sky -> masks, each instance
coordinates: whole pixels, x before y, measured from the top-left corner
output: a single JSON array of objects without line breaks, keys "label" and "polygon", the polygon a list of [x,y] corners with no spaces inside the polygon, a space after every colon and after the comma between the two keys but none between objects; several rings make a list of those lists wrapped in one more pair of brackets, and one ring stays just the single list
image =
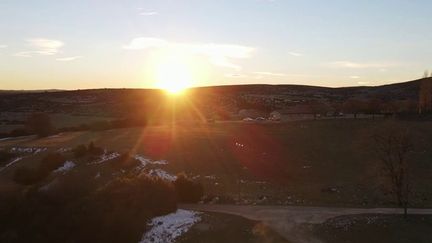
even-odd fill
[{"label": "sky", "polygon": [[48,0],[0,0],[0,89],[75,89],[98,88],[146,88],[163,87],[165,82],[182,83],[186,78],[185,85],[196,86],[243,84],[302,84],[335,87],[365,85],[379,85],[416,79],[421,77],[426,69],[432,70],[432,0],[327,0],[140,0]]}]

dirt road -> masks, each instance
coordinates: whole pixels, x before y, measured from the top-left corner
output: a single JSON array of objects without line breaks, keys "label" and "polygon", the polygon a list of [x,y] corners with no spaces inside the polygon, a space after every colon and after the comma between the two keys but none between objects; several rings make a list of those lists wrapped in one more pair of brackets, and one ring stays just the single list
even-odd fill
[{"label": "dirt road", "polygon": [[[403,214],[402,209],[390,208],[342,208],[320,207],[281,206],[248,206],[226,205],[212,205],[189,204],[179,206],[184,209],[200,211],[224,213],[241,216],[253,220],[263,222],[269,226],[292,243],[303,243],[307,242],[316,243],[323,243],[319,240],[314,238],[308,231],[308,225],[322,223],[331,218],[344,215],[361,214]],[[411,214],[432,214],[432,209],[411,209],[407,212]]]}]

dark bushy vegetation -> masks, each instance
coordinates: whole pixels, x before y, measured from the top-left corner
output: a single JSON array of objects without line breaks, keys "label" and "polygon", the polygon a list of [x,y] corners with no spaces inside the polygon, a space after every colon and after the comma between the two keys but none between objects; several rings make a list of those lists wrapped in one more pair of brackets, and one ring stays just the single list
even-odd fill
[{"label": "dark bushy vegetation", "polygon": [[56,188],[45,191],[41,191],[35,187],[29,190],[23,195],[1,193],[0,198],[0,242],[123,242],[138,242],[146,230],[146,222],[153,217],[172,212],[176,209],[176,196],[172,185],[161,180],[140,175],[132,177],[123,177],[110,182],[98,189],[91,177],[85,178],[71,177],[59,183]]},{"label": "dark bushy vegetation", "polygon": [[75,158],[80,158],[88,155],[93,156],[98,156],[102,154],[104,152],[102,148],[98,147],[95,146],[93,142],[90,142],[87,146],[83,144],[76,146],[72,151],[74,155]]},{"label": "dark bushy vegetation", "polygon": [[13,179],[16,183],[24,185],[30,185],[35,184],[41,181],[47,177],[53,170],[61,166],[65,162],[65,158],[60,154],[56,153],[51,153],[53,154],[49,154],[41,160],[38,166],[34,168],[30,168],[22,167],[15,170]]},{"label": "dark bushy vegetation", "polygon": [[16,155],[13,153],[5,151],[0,151],[0,165],[15,157]]},{"label": "dark bushy vegetation", "polygon": [[127,153],[123,153],[118,157],[110,161],[111,166],[112,166],[116,169],[130,169],[136,167],[140,165],[140,162],[134,158],[129,155],[131,154]]},{"label": "dark bushy vegetation", "polygon": [[95,131],[99,131],[115,129],[133,127],[142,127],[147,125],[147,123],[146,119],[130,118],[126,118],[122,119],[118,119],[110,121],[99,121],[86,124],[82,124],[78,126],[70,127],[66,127],[59,130],[59,131],[63,132],[78,131],[83,131],[88,130]]},{"label": "dark bushy vegetation", "polygon": [[42,113],[36,113],[34,114],[33,114],[27,119],[26,126],[30,132],[39,136],[40,137],[45,137],[51,135],[55,131],[50,118],[48,114]]},{"label": "dark bushy vegetation", "polygon": [[16,137],[32,135],[33,134],[29,131],[25,129],[15,129],[9,132],[6,132],[0,133],[0,138]]},{"label": "dark bushy vegetation", "polygon": [[186,175],[182,174],[181,174],[177,176],[177,179],[173,182],[178,198],[178,200],[183,203],[194,203],[199,202],[203,195],[203,186],[199,183],[191,181],[193,180],[188,179]]}]

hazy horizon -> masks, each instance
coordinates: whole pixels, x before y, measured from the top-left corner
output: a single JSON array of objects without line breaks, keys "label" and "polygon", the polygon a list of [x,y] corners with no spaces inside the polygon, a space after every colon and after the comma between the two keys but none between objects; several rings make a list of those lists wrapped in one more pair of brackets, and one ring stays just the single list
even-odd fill
[{"label": "hazy horizon", "polygon": [[1,2],[0,28],[7,34],[0,38],[0,69],[1,75],[0,90],[33,90],[56,89],[70,90],[100,88],[166,88],[176,84],[175,88],[245,84],[291,84],[332,87],[372,86],[409,81],[420,78],[424,70],[432,68],[430,43],[432,39],[432,32],[428,31],[432,23],[432,19],[428,17],[432,2],[426,1],[409,2],[400,0],[394,1],[387,0],[371,3],[339,0],[330,2],[310,1],[255,0],[225,1],[141,1],[137,0],[121,1],[48,1],[26,2],[5,0]]}]

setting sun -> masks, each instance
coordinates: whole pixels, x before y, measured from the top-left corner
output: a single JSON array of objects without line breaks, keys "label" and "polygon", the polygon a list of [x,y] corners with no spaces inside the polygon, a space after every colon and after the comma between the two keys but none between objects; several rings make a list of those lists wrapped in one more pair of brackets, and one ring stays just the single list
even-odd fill
[{"label": "setting sun", "polygon": [[165,90],[172,94],[180,94],[186,89],[192,86],[193,80],[191,72],[187,62],[176,57],[170,57],[162,62],[157,66],[156,75],[156,86],[161,89]]}]

